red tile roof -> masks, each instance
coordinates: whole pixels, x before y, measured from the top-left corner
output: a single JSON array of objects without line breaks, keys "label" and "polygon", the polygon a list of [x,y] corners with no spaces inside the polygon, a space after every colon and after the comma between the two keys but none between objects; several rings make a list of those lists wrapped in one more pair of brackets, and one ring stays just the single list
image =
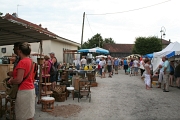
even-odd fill
[{"label": "red tile roof", "polygon": [[[13,21],[20,22],[18,23],[24,24],[30,27],[32,27],[32,29],[38,30],[38,31],[43,33],[46,34],[54,36],[58,36],[57,35],[47,30],[47,28],[42,28],[41,25],[37,25],[28,21],[22,19],[9,14],[8,12],[3,18],[8,20]],[[13,14],[15,14],[14,12]]]},{"label": "red tile roof", "polygon": [[109,52],[114,53],[112,52],[121,53],[132,53],[133,48],[134,44],[115,44],[107,43],[103,45],[103,48],[109,50]]}]

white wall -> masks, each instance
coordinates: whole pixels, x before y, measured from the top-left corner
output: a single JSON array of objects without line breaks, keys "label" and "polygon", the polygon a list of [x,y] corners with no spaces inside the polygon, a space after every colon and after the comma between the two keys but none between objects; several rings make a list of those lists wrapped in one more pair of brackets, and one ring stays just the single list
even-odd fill
[{"label": "white wall", "polygon": [[[44,40],[42,44],[43,44],[43,54],[48,55],[49,55],[50,52],[54,52],[56,57],[57,57],[58,62],[62,62],[63,60],[63,48],[65,49],[72,50],[76,50],[79,48],[76,45],[68,43],[63,42],[59,40]],[[2,54],[1,50],[0,53],[0,57],[5,56],[11,56],[13,52],[13,45],[9,45],[7,46],[0,46],[0,50],[5,47],[6,49],[6,53],[4,54]],[[40,54],[39,45],[41,43],[37,42],[39,43],[31,43],[31,48],[33,52],[39,52]]]},{"label": "white wall", "polygon": [[64,49],[73,50],[77,50],[78,48],[78,47],[73,45],[61,42],[57,41],[51,41],[51,47],[52,45],[51,50],[51,52],[54,52],[56,57],[57,57],[58,62],[63,62],[63,47]]}]

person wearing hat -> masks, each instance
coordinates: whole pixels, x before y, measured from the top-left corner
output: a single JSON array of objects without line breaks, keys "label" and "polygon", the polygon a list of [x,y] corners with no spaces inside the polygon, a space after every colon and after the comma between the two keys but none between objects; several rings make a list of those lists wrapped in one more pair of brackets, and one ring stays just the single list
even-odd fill
[{"label": "person wearing hat", "polygon": [[[56,59],[55,54],[56,53],[52,52],[50,54],[49,52],[51,63],[52,61],[52,66],[53,64],[56,69],[57,71],[57,57]],[[52,90],[55,88],[56,84],[57,77],[57,73],[55,74],[50,76],[50,78],[52,85]]]}]

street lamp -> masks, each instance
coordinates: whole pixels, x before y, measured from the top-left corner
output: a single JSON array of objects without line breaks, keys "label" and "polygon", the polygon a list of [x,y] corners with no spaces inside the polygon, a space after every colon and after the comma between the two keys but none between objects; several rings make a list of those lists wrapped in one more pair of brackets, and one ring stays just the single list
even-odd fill
[{"label": "street lamp", "polygon": [[161,29],[160,34],[161,32],[161,42],[162,48],[163,50],[162,38],[163,37],[165,37],[166,33],[165,35],[166,30],[164,26],[162,26]]}]

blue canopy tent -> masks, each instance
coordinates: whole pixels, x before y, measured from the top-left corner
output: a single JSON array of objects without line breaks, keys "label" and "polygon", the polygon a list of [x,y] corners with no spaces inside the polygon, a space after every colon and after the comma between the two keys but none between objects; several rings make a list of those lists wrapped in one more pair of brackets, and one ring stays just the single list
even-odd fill
[{"label": "blue canopy tent", "polygon": [[78,52],[87,53],[98,53],[105,54],[109,54],[109,51],[105,49],[97,47],[96,48],[86,49],[82,49],[78,50]]},{"label": "blue canopy tent", "polygon": [[149,54],[147,54],[142,57],[154,58],[153,57],[153,53]]},{"label": "blue canopy tent", "polygon": [[175,51],[172,52],[165,56],[168,58],[172,57],[176,55]]}]

